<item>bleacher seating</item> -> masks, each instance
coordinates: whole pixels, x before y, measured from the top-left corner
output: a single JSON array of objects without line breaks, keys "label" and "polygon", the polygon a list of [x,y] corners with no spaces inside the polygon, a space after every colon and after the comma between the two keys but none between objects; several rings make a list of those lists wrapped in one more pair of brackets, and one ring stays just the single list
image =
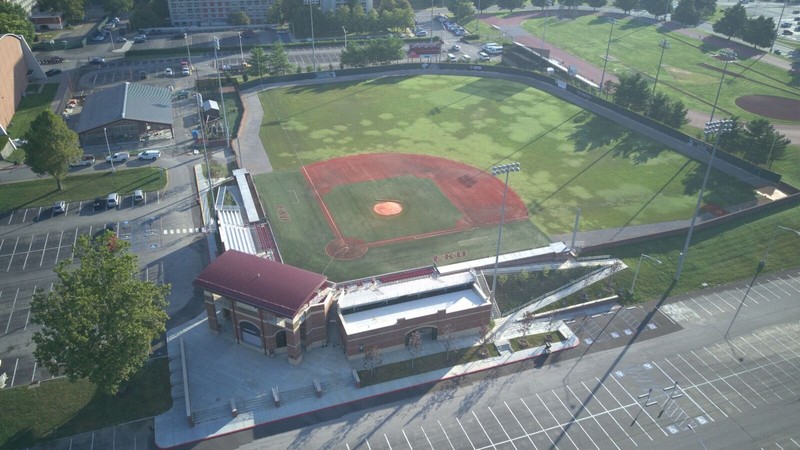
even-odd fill
[{"label": "bleacher seating", "polygon": [[281,262],[280,259],[279,253],[270,229],[266,223],[255,224],[255,229],[258,236],[261,247],[264,251],[271,250],[276,261]]},{"label": "bleacher seating", "polygon": [[388,283],[416,278],[431,276],[434,272],[434,267],[424,267],[422,268],[414,269],[406,271],[392,273],[380,276],[376,279],[382,283]]}]

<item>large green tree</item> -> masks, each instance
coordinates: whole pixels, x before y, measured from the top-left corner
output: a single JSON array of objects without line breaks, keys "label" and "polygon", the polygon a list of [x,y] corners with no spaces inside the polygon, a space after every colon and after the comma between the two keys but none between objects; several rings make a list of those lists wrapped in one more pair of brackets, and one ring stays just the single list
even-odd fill
[{"label": "large green tree", "polygon": [[0,2],[0,35],[5,34],[15,34],[23,36],[29,44],[33,42],[35,31],[33,23],[28,19],[28,15],[20,5],[9,2]]},{"label": "large green tree", "polygon": [[79,146],[77,134],[69,128],[63,120],[48,109],[39,114],[31,124],[25,138],[29,142],[26,146],[26,163],[34,173],[41,175],[49,174],[55,179],[59,190],[63,189],[63,181],[69,171],[69,162],[80,158],[82,151]]},{"label": "large green tree", "polygon": [[652,93],[648,82],[638,72],[634,74],[623,74],[619,76],[619,80],[614,89],[614,95],[613,99],[614,103],[634,111],[640,112],[644,112],[648,106]]},{"label": "large green tree", "polygon": [[586,2],[588,6],[592,7],[595,11],[599,8],[604,6],[607,4],[607,0],[587,0]]},{"label": "large green tree", "polygon": [[614,0],[612,4],[616,7],[622,10],[627,14],[628,14],[638,6],[639,0]]},{"label": "large green tree", "polygon": [[672,11],[672,0],[640,0],[639,6],[655,17],[656,19],[660,16],[665,16]]},{"label": "large green tree", "polygon": [[672,17],[675,20],[685,25],[695,25],[700,22],[701,16],[695,6],[695,0],[680,0]]},{"label": "large green tree", "polygon": [[725,35],[730,39],[732,37],[739,37],[744,33],[747,23],[747,16],[744,6],[740,3],[726,9],[723,16],[713,24],[713,31]]},{"label": "large green tree", "polygon": [[268,57],[269,71],[270,75],[284,75],[291,72],[293,67],[288,58],[288,55],[284,47],[281,43],[276,43],[273,47]]},{"label": "large green tree", "polygon": [[43,11],[62,12],[65,20],[72,23],[77,23],[82,21],[85,14],[85,0],[39,0],[38,2],[39,8]]},{"label": "large green tree", "polygon": [[230,14],[228,18],[229,24],[234,25],[250,25],[251,21],[250,17],[243,11],[235,11]]},{"label": "large green tree", "polygon": [[264,73],[269,73],[269,64],[267,55],[261,47],[253,47],[250,51],[250,55],[247,62],[251,65],[250,69],[251,75],[263,76]]},{"label": "large green tree", "polygon": [[498,0],[497,3],[498,8],[508,10],[512,12],[516,9],[520,9],[524,7],[526,0]]},{"label": "large green tree", "polygon": [[133,0],[103,0],[103,9],[112,16],[116,16],[119,12],[129,12],[133,10],[134,5]]},{"label": "large green tree", "polygon": [[756,18],[750,18],[747,20],[747,24],[741,38],[755,47],[769,47],[773,42],[776,37],[776,25],[772,17],[760,16]]},{"label": "large green tree", "polygon": [[787,148],[791,141],[782,134],[776,131],[771,123],[765,119],[757,119],[748,123],[744,134],[744,152],[743,159],[760,165],[771,163],[771,161],[783,159]]},{"label": "large green tree", "polygon": [[117,238],[113,232],[108,231],[91,239],[89,235],[80,235],[75,246],[75,255],[80,262],[80,266],[74,267],[69,259],[61,261],[55,269],[58,279],[51,291],[38,290],[31,303],[32,321],[43,326],[33,337],[36,347],[34,354],[38,363],[52,373],[63,373],[71,380],[86,378],[104,392],[115,394],[121,385],[142,367],[151,353],[151,343],[165,332],[167,315],[164,309],[170,286],[141,280],[136,256],[129,252],[130,243]]}]

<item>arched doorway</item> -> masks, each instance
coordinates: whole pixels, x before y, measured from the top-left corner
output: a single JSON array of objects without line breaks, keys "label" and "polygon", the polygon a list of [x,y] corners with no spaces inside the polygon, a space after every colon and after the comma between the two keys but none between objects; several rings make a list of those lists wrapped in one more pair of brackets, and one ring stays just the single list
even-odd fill
[{"label": "arched doorway", "polygon": [[428,341],[435,341],[437,334],[437,329],[434,327],[424,327],[413,330],[405,335],[405,344],[408,348],[411,335],[415,332],[418,332],[423,342]]},{"label": "arched doorway", "polygon": [[275,334],[276,348],[283,348],[287,346],[287,342],[286,331],[280,331]]},{"label": "arched doorway", "polygon": [[249,322],[245,321],[241,321],[239,324],[240,332],[242,341],[248,344],[253,345],[258,347],[262,347],[261,331],[257,326]]}]

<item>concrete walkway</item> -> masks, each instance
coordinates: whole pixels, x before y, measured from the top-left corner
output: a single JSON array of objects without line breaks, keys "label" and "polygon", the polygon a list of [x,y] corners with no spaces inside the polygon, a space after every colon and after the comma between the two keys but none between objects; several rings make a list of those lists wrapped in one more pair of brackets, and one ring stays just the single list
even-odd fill
[{"label": "concrete walkway", "polygon": [[244,109],[244,114],[242,120],[236,145],[239,161],[239,167],[245,168],[254,175],[272,172],[272,167],[267,154],[260,137],[260,129],[264,114],[258,93],[263,89],[257,88],[241,92],[242,101]]}]

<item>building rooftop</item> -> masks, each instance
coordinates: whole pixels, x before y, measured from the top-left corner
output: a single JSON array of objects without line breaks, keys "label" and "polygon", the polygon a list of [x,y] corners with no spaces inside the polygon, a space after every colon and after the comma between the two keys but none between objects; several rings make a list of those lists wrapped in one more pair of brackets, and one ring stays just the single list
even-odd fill
[{"label": "building rooftop", "polygon": [[269,311],[281,317],[293,318],[309,301],[313,300],[327,279],[325,276],[249,254],[234,250],[228,250],[218,257],[202,271],[194,281],[195,285],[207,290]]},{"label": "building rooftop", "polygon": [[126,83],[102,90],[89,96],[83,106],[76,129],[78,133],[94,130],[123,119],[135,121],[172,125],[173,121],[171,94],[168,89],[150,85],[126,82]]}]

